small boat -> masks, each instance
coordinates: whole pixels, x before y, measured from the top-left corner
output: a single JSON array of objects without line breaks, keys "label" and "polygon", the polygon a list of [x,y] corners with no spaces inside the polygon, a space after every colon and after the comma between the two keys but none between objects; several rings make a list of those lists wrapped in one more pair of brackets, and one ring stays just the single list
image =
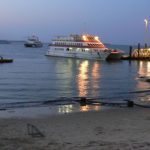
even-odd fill
[{"label": "small boat", "polygon": [[37,36],[31,36],[31,38],[30,36],[26,42],[25,42],[24,46],[27,47],[41,47],[44,45],[42,43]]},{"label": "small boat", "polygon": [[107,60],[120,60],[122,57],[124,53],[123,51],[115,49],[112,49],[110,55],[108,55]]},{"label": "small boat", "polygon": [[9,59],[3,58],[1,55],[0,57],[0,63],[12,63],[13,61],[13,59]]},{"label": "small boat", "polygon": [[52,40],[51,44],[49,44],[49,48],[46,54],[46,56],[66,57],[71,58],[89,59],[98,60],[106,60],[106,59],[111,52],[111,50],[106,47],[100,40],[98,36],[91,35],[87,34],[82,35],[74,34],[76,35],[72,34],[69,36],[59,36]]}]

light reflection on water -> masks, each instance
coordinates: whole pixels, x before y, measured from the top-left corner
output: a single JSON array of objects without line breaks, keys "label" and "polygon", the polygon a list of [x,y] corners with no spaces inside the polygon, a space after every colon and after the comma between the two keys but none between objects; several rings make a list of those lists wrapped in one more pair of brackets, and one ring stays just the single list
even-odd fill
[{"label": "light reflection on water", "polygon": [[[149,61],[139,61],[138,64],[138,68],[139,68],[138,72],[139,78],[138,76],[137,88],[142,90],[144,91],[145,89],[146,91],[150,90],[150,63]],[[150,105],[150,91],[149,92],[145,92],[141,93],[137,99],[140,101],[144,102],[148,102]]]},{"label": "light reflection on water", "polygon": [[[100,83],[98,82],[100,79],[101,74],[100,69],[100,63],[96,62],[93,64],[92,73],[93,78],[91,84],[92,84],[92,88],[95,89],[99,89],[100,87]],[[94,90],[92,90],[92,95],[97,96],[98,96],[98,93]]]},{"label": "light reflection on water", "polygon": [[89,74],[88,70],[89,72],[88,66],[89,68],[89,62],[87,61],[83,61],[79,66],[79,73],[77,77],[77,81],[79,92],[79,96],[87,96],[88,92],[87,94],[87,89],[89,82],[88,77],[89,79],[88,72]]},{"label": "light reflection on water", "polygon": [[[82,97],[84,96],[85,97],[89,95],[90,93],[92,96],[96,96],[99,94],[96,92],[97,91],[92,89],[96,89],[100,88],[99,80],[100,78],[100,63],[96,62],[96,61],[92,63],[90,61],[86,60],[81,63],[80,64],[78,69],[77,82],[79,92],[79,96]],[[88,89],[90,88],[91,90]]]},{"label": "light reflection on water", "polygon": [[95,105],[78,106],[80,105],[59,105],[61,106],[57,106],[57,108],[56,112],[60,114],[70,113],[75,112],[81,111],[82,112],[94,111],[98,111],[101,110],[101,106],[99,105],[93,106]]},{"label": "light reflection on water", "polygon": [[97,111],[101,110],[101,106],[99,105],[96,106],[92,105],[85,105],[87,106],[82,106],[80,107],[80,111],[82,112],[93,111],[91,110]]},{"label": "light reflection on water", "polygon": [[148,61],[140,61],[139,64],[139,75],[142,76],[150,77],[150,62]]},{"label": "light reflection on water", "polygon": [[61,105],[59,106],[58,107],[58,113],[63,113],[61,114],[65,113],[69,113],[73,112],[73,105]]}]

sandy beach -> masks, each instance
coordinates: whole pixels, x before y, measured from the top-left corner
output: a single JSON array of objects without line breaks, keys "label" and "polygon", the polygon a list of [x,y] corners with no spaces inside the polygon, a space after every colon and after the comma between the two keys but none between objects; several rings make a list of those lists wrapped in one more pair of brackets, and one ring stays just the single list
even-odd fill
[{"label": "sandy beach", "polygon": [[[69,149],[76,150],[128,150],[132,149],[141,150],[146,150],[150,149],[150,133],[149,135],[150,127],[150,109],[138,108],[114,108],[101,111],[87,112],[82,112],[59,115],[45,115],[38,117],[38,116],[33,118],[27,117],[19,117],[1,118],[0,123],[0,150],[71,150]],[[40,132],[45,136],[43,137],[33,137],[30,135],[28,135],[27,124],[30,124],[36,126]]]}]

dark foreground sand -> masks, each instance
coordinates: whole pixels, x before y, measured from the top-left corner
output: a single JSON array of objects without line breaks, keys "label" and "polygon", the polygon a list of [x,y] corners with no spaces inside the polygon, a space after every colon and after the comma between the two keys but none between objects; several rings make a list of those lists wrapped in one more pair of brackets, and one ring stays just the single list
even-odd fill
[{"label": "dark foreground sand", "polygon": [[[106,110],[98,112],[90,112],[66,114],[62,115],[47,116],[32,118],[0,118],[0,150],[133,150],[150,150],[150,109],[138,108],[118,108],[116,109]],[[28,135],[27,128],[28,123],[35,125],[46,137],[33,137]]]}]

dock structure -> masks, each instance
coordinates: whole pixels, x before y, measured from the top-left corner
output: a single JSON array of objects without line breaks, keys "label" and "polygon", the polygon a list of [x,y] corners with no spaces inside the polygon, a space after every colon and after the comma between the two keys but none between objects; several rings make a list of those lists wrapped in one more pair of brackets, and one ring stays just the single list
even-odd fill
[{"label": "dock structure", "polygon": [[138,59],[136,58],[141,59],[149,59],[150,61],[150,48],[142,48],[142,50],[141,48],[139,52],[138,49],[135,49],[132,54],[132,58]]},{"label": "dock structure", "polygon": [[127,60],[150,60],[150,47],[146,46],[148,45],[146,43],[144,48],[141,48],[140,43],[138,43],[138,48],[133,50],[132,52],[132,46],[130,46],[129,51],[129,55],[122,58],[122,59]]}]

